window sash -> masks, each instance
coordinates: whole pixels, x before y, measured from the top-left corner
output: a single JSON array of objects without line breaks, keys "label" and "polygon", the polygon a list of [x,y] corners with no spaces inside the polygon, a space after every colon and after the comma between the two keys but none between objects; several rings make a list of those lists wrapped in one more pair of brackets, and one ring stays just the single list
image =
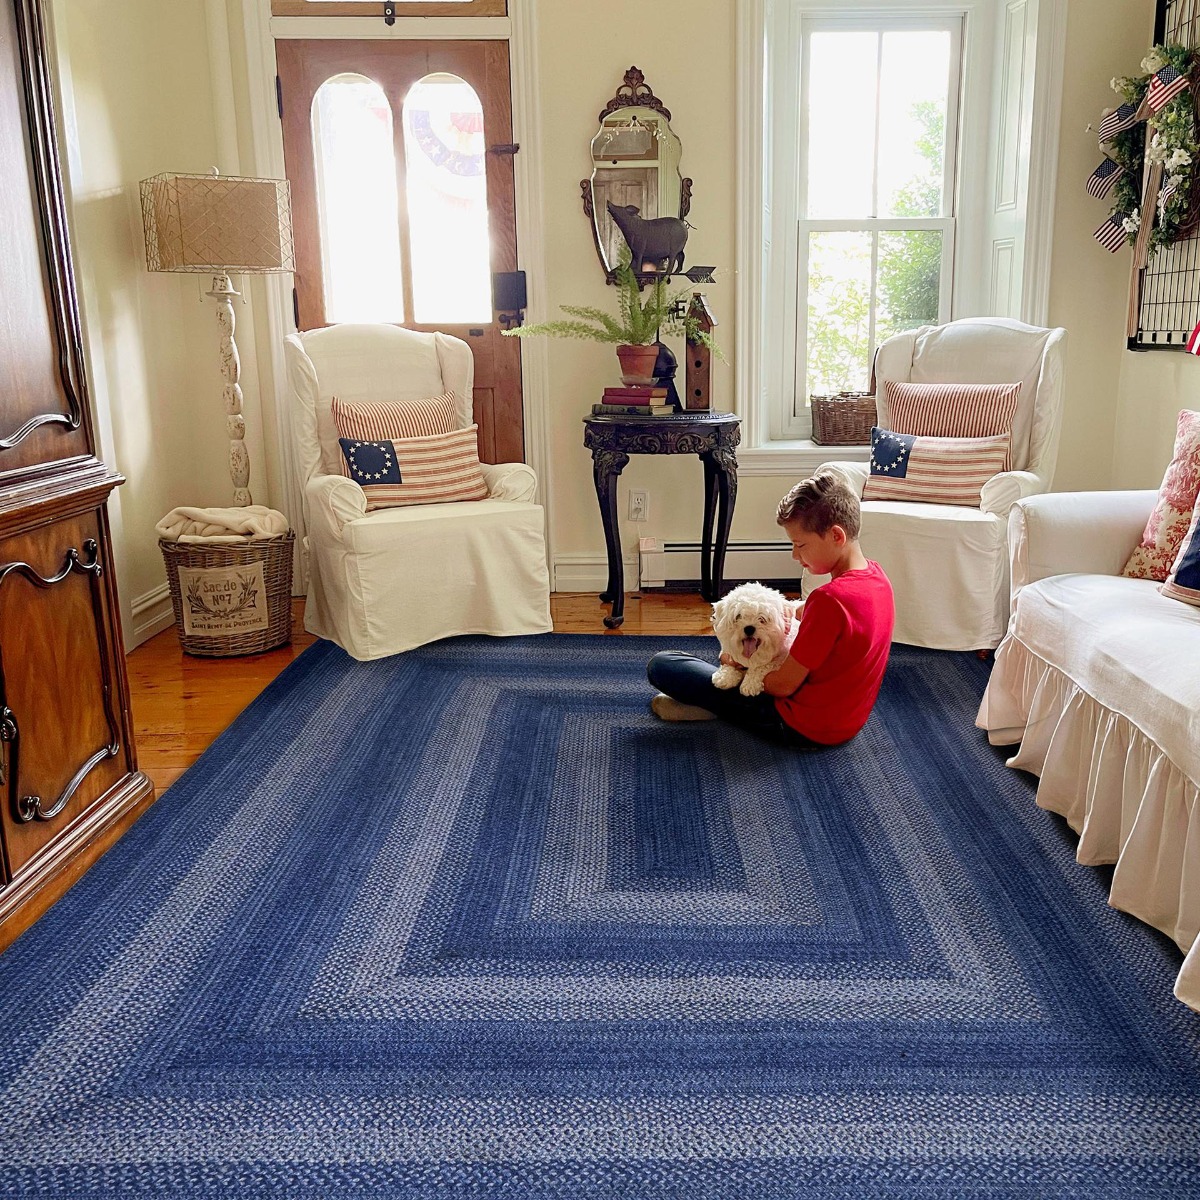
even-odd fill
[{"label": "window sash", "polygon": [[[797,224],[796,314],[794,372],[791,409],[783,414],[784,437],[809,438],[812,427],[807,382],[808,367],[809,267],[810,233],[863,232],[870,234],[932,230],[941,233],[941,257],[936,322],[940,324],[950,319],[954,261],[955,218],[950,217],[936,218],[907,218],[863,219],[855,221],[817,220],[800,220]],[[868,371],[878,344],[876,332],[878,301],[878,238],[872,237],[871,286],[867,356]]]},{"label": "window sash", "polygon": [[[790,96],[794,118],[774,121],[771,156],[774,205],[783,236],[771,290],[783,307],[777,327],[783,343],[779,362],[770,372],[776,383],[768,389],[777,396],[769,411],[768,434],[772,441],[810,438],[811,416],[806,393],[808,304],[808,243],[812,232],[939,230],[943,238],[937,321],[950,319],[953,282],[959,124],[962,89],[962,45],[964,22],[962,14],[915,8],[908,13],[843,16],[813,16],[798,4],[790,7],[788,35],[778,39],[766,77],[773,75],[774,114],[786,113]],[[944,30],[951,33],[943,167],[942,217],[807,219],[809,100],[806,83],[812,33],[830,31],[858,31],[882,33],[911,30]],[[878,242],[872,239],[870,355],[874,353]],[[873,169],[877,175],[880,122],[876,120],[872,150]],[[882,53],[883,37],[877,40],[877,55]]]}]

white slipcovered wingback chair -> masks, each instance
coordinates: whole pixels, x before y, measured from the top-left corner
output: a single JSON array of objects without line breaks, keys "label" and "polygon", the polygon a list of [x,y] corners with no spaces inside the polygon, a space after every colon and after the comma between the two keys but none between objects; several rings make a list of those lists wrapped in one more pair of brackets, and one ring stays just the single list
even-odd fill
[{"label": "white slipcovered wingback chair", "polygon": [[473,357],[465,342],[439,333],[421,333],[389,325],[343,324],[287,336],[284,353],[293,401],[294,441],[304,497],[310,577],[305,614],[306,630],[337,643],[357,660],[375,659],[458,634],[516,635],[547,632],[552,628],[542,506],[534,502],[537,478],[526,464],[482,465],[489,496],[485,500],[366,510],[366,497],[358,484],[341,474],[339,446],[330,408],[334,394],[349,404],[371,400],[417,400],[453,393],[456,427],[465,428],[472,422]]},{"label": "white slipcovered wingback chair", "polygon": [[[881,500],[863,502],[861,544],[867,557],[879,562],[892,582],[896,601],[895,641],[944,650],[995,649],[1004,635],[1009,615],[1008,511],[1017,500],[1048,490],[1056,463],[1062,414],[1066,330],[1033,327],[1004,317],[964,318],[941,326],[926,326],[889,338],[878,347],[874,370],[879,426],[887,427],[885,381],[928,383],[1022,383],[1013,428],[1011,470],[995,475],[983,488],[979,507]],[[869,474],[869,463],[830,463],[845,472],[861,495]]]}]

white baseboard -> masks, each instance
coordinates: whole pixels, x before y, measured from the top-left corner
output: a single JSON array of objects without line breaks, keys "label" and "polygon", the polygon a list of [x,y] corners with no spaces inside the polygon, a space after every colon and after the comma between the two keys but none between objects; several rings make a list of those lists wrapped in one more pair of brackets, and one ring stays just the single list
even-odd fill
[{"label": "white baseboard", "polygon": [[[796,591],[801,587],[802,567],[792,557],[791,542],[747,542],[730,542],[726,554],[723,576],[726,581],[741,581],[750,580],[794,582]],[[658,550],[641,552],[641,588],[661,588],[698,582],[701,577],[700,544],[695,542],[667,543]]]},{"label": "white baseboard", "polygon": [[168,584],[164,583],[132,601],[132,628],[129,649],[141,644],[156,634],[173,625],[174,617]]},{"label": "white baseboard", "polygon": [[[553,592],[603,592],[607,586],[608,570],[606,557],[599,555],[564,554],[555,556],[553,567]],[[638,556],[626,554],[623,560],[625,590],[636,590],[638,583]]]},{"label": "white baseboard", "polygon": [[[698,542],[667,542],[659,550],[644,550],[638,555],[624,555],[624,579],[626,591],[698,584],[700,577],[700,546]],[[727,581],[756,580],[794,582],[795,590],[801,589],[802,569],[793,558],[791,542],[747,542],[730,542],[726,553],[724,577]],[[554,592],[602,592],[607,584],[607,559],[599,555],[556,555],[553,572]]]}]

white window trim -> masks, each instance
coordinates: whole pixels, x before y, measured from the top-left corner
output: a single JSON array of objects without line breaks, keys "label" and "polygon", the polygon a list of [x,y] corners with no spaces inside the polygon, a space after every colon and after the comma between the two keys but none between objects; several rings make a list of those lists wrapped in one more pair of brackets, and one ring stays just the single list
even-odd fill
[{"label": "white window trim", "polygon": [[[820,447],[808,440],[771,437],[768,365],[784,341],[786,324],[768,288],[774,252],[771,188],[776,168],[765,140],[770,104],[769,42],[780,10],[800,7],[808,17],[888,12],[881,0],[843,0],[835,6],[827,0],[737,0],[736,50],[739,127],[737,257],[738,356],[735,370],[743,436],[738,469],[745,475],[796,476],[832,459],[867,461],[866,447]],[[1065,44],[1065,0],[1042,0],[1039,24],[1047,36],[1039,41],[1037,69],[1038,92],[1031,143],[1029,220],[1027,226],[1026,321],[1046,323]],[[964,14],[963,77],[973,80],[960,105],[959,199],[955,209],[959,215],[983,211],[987,163],[987,118],[991,79],[990,49],[998,0],[924,0],[923,11]],[[977,303],[964,277],[976,267],[982,231],[973,231],[969,220],[956,239],[954,303],[950,317],[971,315]]]}]

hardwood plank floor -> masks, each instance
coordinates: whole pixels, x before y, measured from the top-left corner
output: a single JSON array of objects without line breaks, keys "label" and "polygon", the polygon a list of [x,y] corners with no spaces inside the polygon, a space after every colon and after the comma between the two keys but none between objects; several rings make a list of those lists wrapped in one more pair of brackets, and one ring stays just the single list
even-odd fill
[{"label": "hardwood plank floor", "polygon": [[[293,601],[293,640],[290,645],[259,655],[225,658],[198,658],[182,653],[174,626],[132,650],[127,660],[139,766],[150,777],[159,793],[167,789],[239,714],[291,661],[316,640],[303,629],[303,599]],[[593,593],[580,594],[558,593],[550,599],[555,632],[567,633],[601,633],[615,636],[644,634],[665,635],[711,635],[711,606],[694,594],[670,593],[647,595],[627,594],[624,625],[618,630],[605,630],[601,619],[608,610]]]}]

